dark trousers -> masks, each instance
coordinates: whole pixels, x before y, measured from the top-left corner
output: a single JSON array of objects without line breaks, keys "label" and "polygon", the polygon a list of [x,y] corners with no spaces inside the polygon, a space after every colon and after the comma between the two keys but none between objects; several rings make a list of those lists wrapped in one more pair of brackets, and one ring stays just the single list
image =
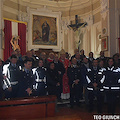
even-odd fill
[{"label": "dark trousers", "polygon": [[74,100],[75,100],[77,105],[79,105],[79,101],[82,94],[82,86],[80,85],[74,85],[74,86],[73,88],[71,84],[70,89],[70,105],[73,106],[74,104]]},{"label": "dark trousers", "polygon": [[8,91],[8,89],[5,90],[5,98],[17,98],[18,97],[18,93],[19,85],[17,83],[16,85],[12,85],[12,87],[11,85],[12,91]]},{"label": "dark trousers", "polygon": [[46,87],[45,89],[46,86],[44,82],[39,82],[41,83],[35,83],[39,85],[37,86],[36,95],[38,96],[45,96],[46,94]]},{"label": "dark trousers", "polygon": [[92,90],[94,91],[88,91],[89,107],[89,112],[92,112],[94,108],[94,103],[93,105],[94,101],[95,96],[97,99],[97,111],[98,113],[102,113],[103,99],[103,95],[101,91],[97,90]]},{"label": "dark trousers", "polygon": [[48,86],[47,90],[48,88],[48,94],[51,95],[56,95],[58,100],[60,99],[61,95],[60,86]]},{"label": "dark trousers", "polygon": [[4,96],[3,93],[4,93],[2,87],[2,85],[0,85],[0,100],[2,100]]},{"label": "dark trousers", "polygon": [[107,109],[109,114],[115,114],[116,106],[117,98],[118,92],[116,91],[106,91],[107,105]]}]

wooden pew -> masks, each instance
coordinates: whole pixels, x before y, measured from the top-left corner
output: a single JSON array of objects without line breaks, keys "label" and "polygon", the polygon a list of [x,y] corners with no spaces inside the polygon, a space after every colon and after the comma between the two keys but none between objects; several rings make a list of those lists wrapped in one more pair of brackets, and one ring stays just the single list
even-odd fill
[{"label": "wooden pew", "polygon": [[0,120],[7,119],[33,119],[40,118],[51,117],[55,115],[56,98],[56,96],[45,96],[41,97],[33,97],[21,99],[10,100],[6,101],[0,101]]}]

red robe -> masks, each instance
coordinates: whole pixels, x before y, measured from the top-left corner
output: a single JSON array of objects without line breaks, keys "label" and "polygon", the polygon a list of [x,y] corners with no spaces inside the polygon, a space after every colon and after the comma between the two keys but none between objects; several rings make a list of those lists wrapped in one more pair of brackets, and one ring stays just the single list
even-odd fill
[{"label": "red robe", "polygon": [[61,57],[60,60],[59,58],[60,62],[62,62],[64,66],[65,70],[65,72],[63,76],[63,94],[70,93],[70,92],[69,83],[68,85],[69,81],[67,74],[67,70],[70,62],[68,59],[63,60],[65,61],[61,60]]},{"label": "red robe", "polygon": [[47,58],[48,63],[51,62],[53,62],[53,59]]}]

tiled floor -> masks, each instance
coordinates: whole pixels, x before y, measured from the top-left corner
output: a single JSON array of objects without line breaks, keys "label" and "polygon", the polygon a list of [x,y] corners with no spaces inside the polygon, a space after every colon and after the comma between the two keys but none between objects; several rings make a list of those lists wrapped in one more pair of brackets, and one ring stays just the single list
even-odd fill
[{"label": "tiled floor", "polygon": [[77,107],[77,106],[72,109],[67,105],[63,105],[65,106],[58,106],[57,109],[55,116],[56,117],[52,117],[40,119],[41,120],[93,120],[93,115],[98,113],[95,112],[95,111],[91,113],[89,113],[85,107],[85,105],[80,106],[82,107]]}]

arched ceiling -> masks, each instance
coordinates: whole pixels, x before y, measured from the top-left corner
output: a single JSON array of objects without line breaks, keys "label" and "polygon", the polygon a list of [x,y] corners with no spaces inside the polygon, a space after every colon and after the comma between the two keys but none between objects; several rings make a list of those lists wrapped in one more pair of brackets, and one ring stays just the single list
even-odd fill
[{"label": "arched ceiling", "polygon": [[98,2],[100,2],[100,0],[20,0],[27,4],[29,3],[30,4],[35,5],[39,5],[51,7],[56,8],[63,8],[61,10],[67,9],[66,10],[70,9],[71,6],[73,10],[74,9],[79,9],[84,8],[88,6],[90,6],[95,3]]}]

